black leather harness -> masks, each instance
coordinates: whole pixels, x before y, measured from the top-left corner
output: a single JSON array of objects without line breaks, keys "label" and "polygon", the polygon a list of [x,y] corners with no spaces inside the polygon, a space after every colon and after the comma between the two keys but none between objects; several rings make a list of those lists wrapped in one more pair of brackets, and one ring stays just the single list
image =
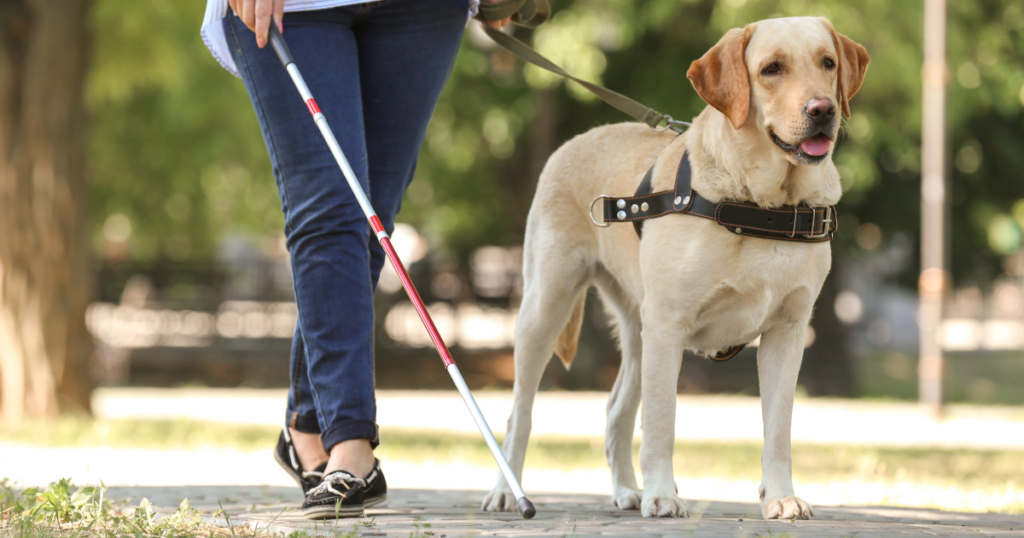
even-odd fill
[{"label": "black leather harness", "polygon": [[[623,197],[598,196],[590,203],[591,218],[596,225],[604,227],[613,223],[628,222],[633,224],[638,236],[642,238],[642,225],[644,220],[671,214],[691,215],[715,221],[736,235],[783,241],[813,243],[830,241],[837,227],[837,214],[834,206],[782,206],[778,208],[762,208],[751,202],[724,201],[717,203],[711,202],[692,189],[691,182],[692,172],[687,152],[684,152],[676,177],[674,189],[653,193],[653,165],[647,172],[633,196]],[[730,347],[711,358],[720,361],[728,360],[744,348],[746,344]],[[603,199],[604,222],[598,222],[593,216],[593,205]]]},{"label": "black leather harness", "polygon": [[604,223],[598,222],[591,213],[592,220],[599,226],[607,226],[613,223],[632,222],[638,235],[642,237],[642,221],[674,213],[700,217],[715,221],[737,235],[792,242],[816,243],[830,241],[837,226],[836,210],[834,206],[782,206],[778,208],[762,208],[751,202],[723,201],[719,203],[711,202],[692,189],[691,182],[691,165],[686,151],[679,165],[673,190],[652,193],[653,166],[647,172],[633,196],[629,197],[612,197],[602,194],[591,203],[591,212],[595,202],[603,199]]}]

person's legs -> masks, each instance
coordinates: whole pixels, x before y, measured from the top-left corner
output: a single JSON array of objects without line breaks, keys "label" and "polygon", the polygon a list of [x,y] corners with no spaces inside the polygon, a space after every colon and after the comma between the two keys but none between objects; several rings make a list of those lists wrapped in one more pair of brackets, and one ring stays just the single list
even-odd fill
[{"label": "person's legs", "polygon": [[[391,0],[382,4],[372,4],[356,17],[352,27],[357,41],[370,181],[370,199],[386,231],[391,232],[405,191],[412,179],[427,127],[441,92],[451,71],[466,22],[468,0]],[[371,444],[364,439],[346,439],[330,451],[327,472],[341,469],[363,477],[372,470],[374,461]],[[386,256],[373,235],[368,238],[371,279],[375,290]]]},{"label": "person's legs", "polygon": [[[233,54],[256,109],[281,193],[289,248],[292,256],[299,320],[293,349],[292,382],[287,419],[303,468],[312,469],[326,455],[312,443],[317,437],[331,455],[326,472],[343,469],[364,477],[373,467],[372,447],[377,443],[372,365],[372,293],[384,261],[383,253],[372,237],[350,191],[287,76],[270,48],[256,49],[252,34],[233,16],[224,22]],[[413,175],[416,160],[431,114],[451,69],[465,23],[468,0],[393,0],[385,4],[289,14],[285,17],[285,34],[294,57],[386,228],[391,231],[405,190]],[[367,188],[367,142],[371,139],[374,150],[370,158],[374,182]],[[353,14],[362,11],[354,25],[357,35],[351,33]],[[369,124],[364,135],[364,114]]]},{"label": "person's legs", "polygon": [[[370,197],[384,228],[391,234],[406,189],[413,179],[417,159],[432,114],[452,69],[466,23],[468,0],[391,0],[373,6],[356,18],[353,28],[358,46],[370,183]],[[375,287],[386,256],[375,238],[370,236],[371,274]]]},{"label": "person's legs", "polygon": [[[254,37],[235,16],[229,16],[224,20],[231,49],[256,110],[270,155],[286,219],[286,234],[291,255],[299,316],[293,352],[293,381],[287,420],[293,432],[309,434],[293,436],[299,453],[316,454],[316,450],[303,450],[312,436],[318,433],[324,450],[348,439],[364,439],[375,444],[377,437],[373,383],[372,340],[372,296],[368,246],[369,228],[341,173],[291,81],[271,48],[257,49]],[[356,42],[349,26],[356,8],[290,13],[285,18],[285,33],[290,48],[359,179],[367,189],[367,167]],[[303,462],[304,469],[316,466]]]}]

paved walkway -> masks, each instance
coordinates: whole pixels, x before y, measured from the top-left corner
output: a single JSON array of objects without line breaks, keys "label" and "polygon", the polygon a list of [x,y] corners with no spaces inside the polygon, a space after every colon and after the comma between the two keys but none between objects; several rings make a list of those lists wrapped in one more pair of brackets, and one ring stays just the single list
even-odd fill
[{"label": "paved walkway", "polygon": [[171,512],[187,496],[195,508],[211,515],[222,506],[230,517],[231,524],[247,524],[251,527],[289,534],[297,530],[318,535],[378,536],[422,538],[559,536],[576,537],[595,536],[633,538],[672,536],[723,537],[813,537],[860,538],[918,536],[1024,536],[1024,515],[956,513],[929,509],[849,506],[815,508],[816,517],[808,521],[765,521],[760,518],[759,505],[752,503],[689,501],[693,517],[686,519],[639,518],[636,511],[615,511],[606,496],[579,494],[539,494],[531,497],[538,510],[537,518],[527,521],[511,513],[495,514],[478,510],[481,491],[448,491],[393,489],[387,502],[368,511],[365,518],[315,523],[301,519],[295,512],[302,500],[296,487],[267,487],[207,486],[202,487],[115,487],[107,491],[113,499],[132,499],[133,505],[146,496],[163,513]]}]

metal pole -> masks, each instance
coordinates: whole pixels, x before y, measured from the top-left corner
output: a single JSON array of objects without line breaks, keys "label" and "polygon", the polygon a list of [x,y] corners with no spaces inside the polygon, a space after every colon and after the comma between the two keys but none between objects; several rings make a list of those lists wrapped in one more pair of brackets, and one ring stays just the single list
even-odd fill
[{"label": "metal pole", "polygon": [[450,353],[401,261],[393,247],[389,235],[383,227],[357,179],[355,174],[298,69],[283,37],[275,24],[270,24],[270,42],[296,87],[339,166],[379,242],[396,271],[409,298],[417,311],[448,372],[464,401],[506,481],[516,496],[521,515],[526,519],[532,519],[536,513],[535,508],[526,496],[472,395]]},{"label": "metal pole", "polygon": [[946,37],[946,0],[924,0],[924,44],[922,141],[921,272],[919,282],[920,301],[919,320],[920,331],[919,384],[919,400],[937,415],[942,411],[943,358],[939,331],[942,318],[942,303],[948,284],[944,252],[946,232],[945,202],[946,198],[945,154],[945,86],[948,76],[945,47]]}]

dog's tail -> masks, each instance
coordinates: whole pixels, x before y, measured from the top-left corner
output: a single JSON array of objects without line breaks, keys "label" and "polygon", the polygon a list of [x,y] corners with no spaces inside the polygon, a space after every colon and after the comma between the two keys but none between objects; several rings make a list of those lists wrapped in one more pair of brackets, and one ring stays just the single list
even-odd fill
[{"label": "dog's tail", "polygon": [[567,370],[569,370],[576,353],[584,315],[587,290],[585,286],[577,295],[571,316],[562,330],[556,342],[555,348],[555,352]]}]

